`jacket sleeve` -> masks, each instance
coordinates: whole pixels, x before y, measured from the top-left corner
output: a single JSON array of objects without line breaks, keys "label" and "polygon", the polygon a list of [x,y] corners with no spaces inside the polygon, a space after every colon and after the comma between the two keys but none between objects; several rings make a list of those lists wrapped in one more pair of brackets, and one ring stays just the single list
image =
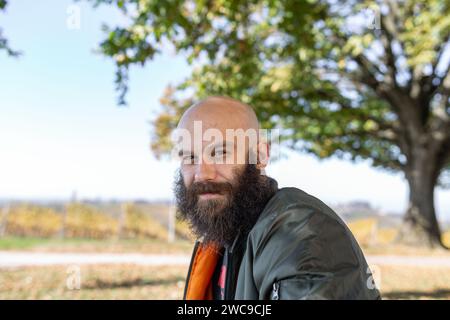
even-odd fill
[{"label": "jacket sleeve", "polygon": [[252,248],[253,257],[252,270],[254,284],[258,293],[258,299],[380,299],[379,292],[373,285],[372,276],[362,253],[356,241],[350,231],[340,219],[315,208],[301,205],[295,205],[283,212],[274,216],[264,230],[260,230],[259,236],[251,235],[248,240]]}]

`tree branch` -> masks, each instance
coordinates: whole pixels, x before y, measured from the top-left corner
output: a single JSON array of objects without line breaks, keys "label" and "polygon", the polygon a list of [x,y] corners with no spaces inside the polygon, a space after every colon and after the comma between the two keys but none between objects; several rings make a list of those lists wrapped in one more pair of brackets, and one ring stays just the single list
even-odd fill
[{"label": "tree branch", "polygon": [[[389,9],[387,15],[381,16],[380,21],[382,25],[384,33],[391,39],[391,45],[395,41],[397,41],[404,56],[407,57],[404,45],[400,40],[400,35],[402,31],[402,27],[404,26],[404,22],[401,15],[399,10],[397,0],[384,0],[383,2],[387,5]],[[410,78],[412,78],[412,72],[410,68],[406,65],[406,71],[410,74]]]},{"label": "tree branch", "polygon": [[386,25],[385,18],[381,15],[380,21],[382,29],[381,41],[383,45],[386,56],[385,63],[388,70],[388,83],[393,84],[394,87],[398,87],[398,84],[396,80],[397,69],[395,63],[396,58],[392,50],[393,37],[386,31]]}]

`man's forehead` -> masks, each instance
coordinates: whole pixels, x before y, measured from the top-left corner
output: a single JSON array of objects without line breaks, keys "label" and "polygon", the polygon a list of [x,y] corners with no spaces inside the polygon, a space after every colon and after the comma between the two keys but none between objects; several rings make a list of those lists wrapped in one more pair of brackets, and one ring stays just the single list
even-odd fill
[{"label": "man's forehead", "polygon": [[224,130],[217,130],[217,128],[203,128],[202,125],[196,122],[193,130],[191,131],[184,128],[177,128],[173,133],[173,142],[177,145],[209,145],[213,144],[219,146],[225,145],[230,146],[244,142],[244,143],[250,140],[256,142],[262,138],[260,132],[251,128],[245,130],[241,128],[237,129],[232,128],[228,128]]},{"label": "man's forehead", "polygon": [[216,115],[209,117],[204,115],[197,117],[191,117],[180,123],[178,128],[187,130],[193,132],[195,129],[197,123],[197,126],[200,122],[203,130],[216,130],[221,132],[224,134],[229,130],[236,130],[240,129],[242,130],[246,130],[250,127],[246,121],[242,117],[232,116],[223,114],[221,115]]},{"label": "man's forehead", "polygon": [[206,129],[211,128],[219,130],[224,132],[227,129],[244,129],[253,128],[257,129],[259,127],[257,118],[252,109],[247,105],[235,100],[223,97],[210,97],[190,107],[183,115],[179,123],[178,128],[184,128],[188,130],[193,130],[194,122],[197,121],[201,121],[204,128]]}]

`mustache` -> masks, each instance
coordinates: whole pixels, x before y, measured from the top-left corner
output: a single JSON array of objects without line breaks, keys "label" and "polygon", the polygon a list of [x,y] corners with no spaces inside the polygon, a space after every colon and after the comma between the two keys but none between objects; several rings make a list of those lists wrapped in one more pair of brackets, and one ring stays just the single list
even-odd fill
[{"label": "mustache", "polygon": [[231,192],[233,188],[231,184],[227,182],[196,182],[191,185],[189,192],[196,195],[207,193],[222,193]]}]

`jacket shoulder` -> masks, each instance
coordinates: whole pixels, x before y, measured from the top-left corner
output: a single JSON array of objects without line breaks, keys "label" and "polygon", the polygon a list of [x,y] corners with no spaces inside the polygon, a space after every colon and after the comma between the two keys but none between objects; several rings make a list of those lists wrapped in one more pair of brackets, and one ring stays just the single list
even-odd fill
[{"label": "jacket shoulder", "polygon": [[[368,275],[368,267],[363,254],[351,232],[345,224],[334,211],[318,199],[297,188],[282,188],[268,202],[259,219],[250,233],[247,245],[252,277],[260,299],[269,297],[274,283],[301,283],[307,285],[316,283],[320,288],[314,291],[324,297],[333,298],[355,298],[372,297],[373,293],[366,290],[365,286]],[[293,296],[309,296],[312,292],[304,295],[299,293],[301,285]],[[337,287],[347,282],[348,286],[336,291]]]},{"label": "jacket shoulder", "polygon": [[[251,232],[249,238],[255,258],[264,252],[271,254],[275,251],[281,253],[296,248],[302,248],[301,255],[319,261],[328,267],[333,264],[345,264],[349,262],[356,263],[365,261],[361,250],[355,238],[343,220],[330,208],[320,200],[297,188],[283,188],[270,200]],[[336,252],[340,252],[341,256],[336,256]]]},{"label": "jacket shoulder", "polygon": [[341,225],[345,225],[341,218],[329,207],[319,199],[307,193],[300,189],[292,187],[280,188],[269,201],[260,216],[255,226],[268,224],[278,218],[287,218],[289,214],[294,215],[296,219],[300,221],[309,218],[309,215],[313,212],[316,214],[325,215]]}]

